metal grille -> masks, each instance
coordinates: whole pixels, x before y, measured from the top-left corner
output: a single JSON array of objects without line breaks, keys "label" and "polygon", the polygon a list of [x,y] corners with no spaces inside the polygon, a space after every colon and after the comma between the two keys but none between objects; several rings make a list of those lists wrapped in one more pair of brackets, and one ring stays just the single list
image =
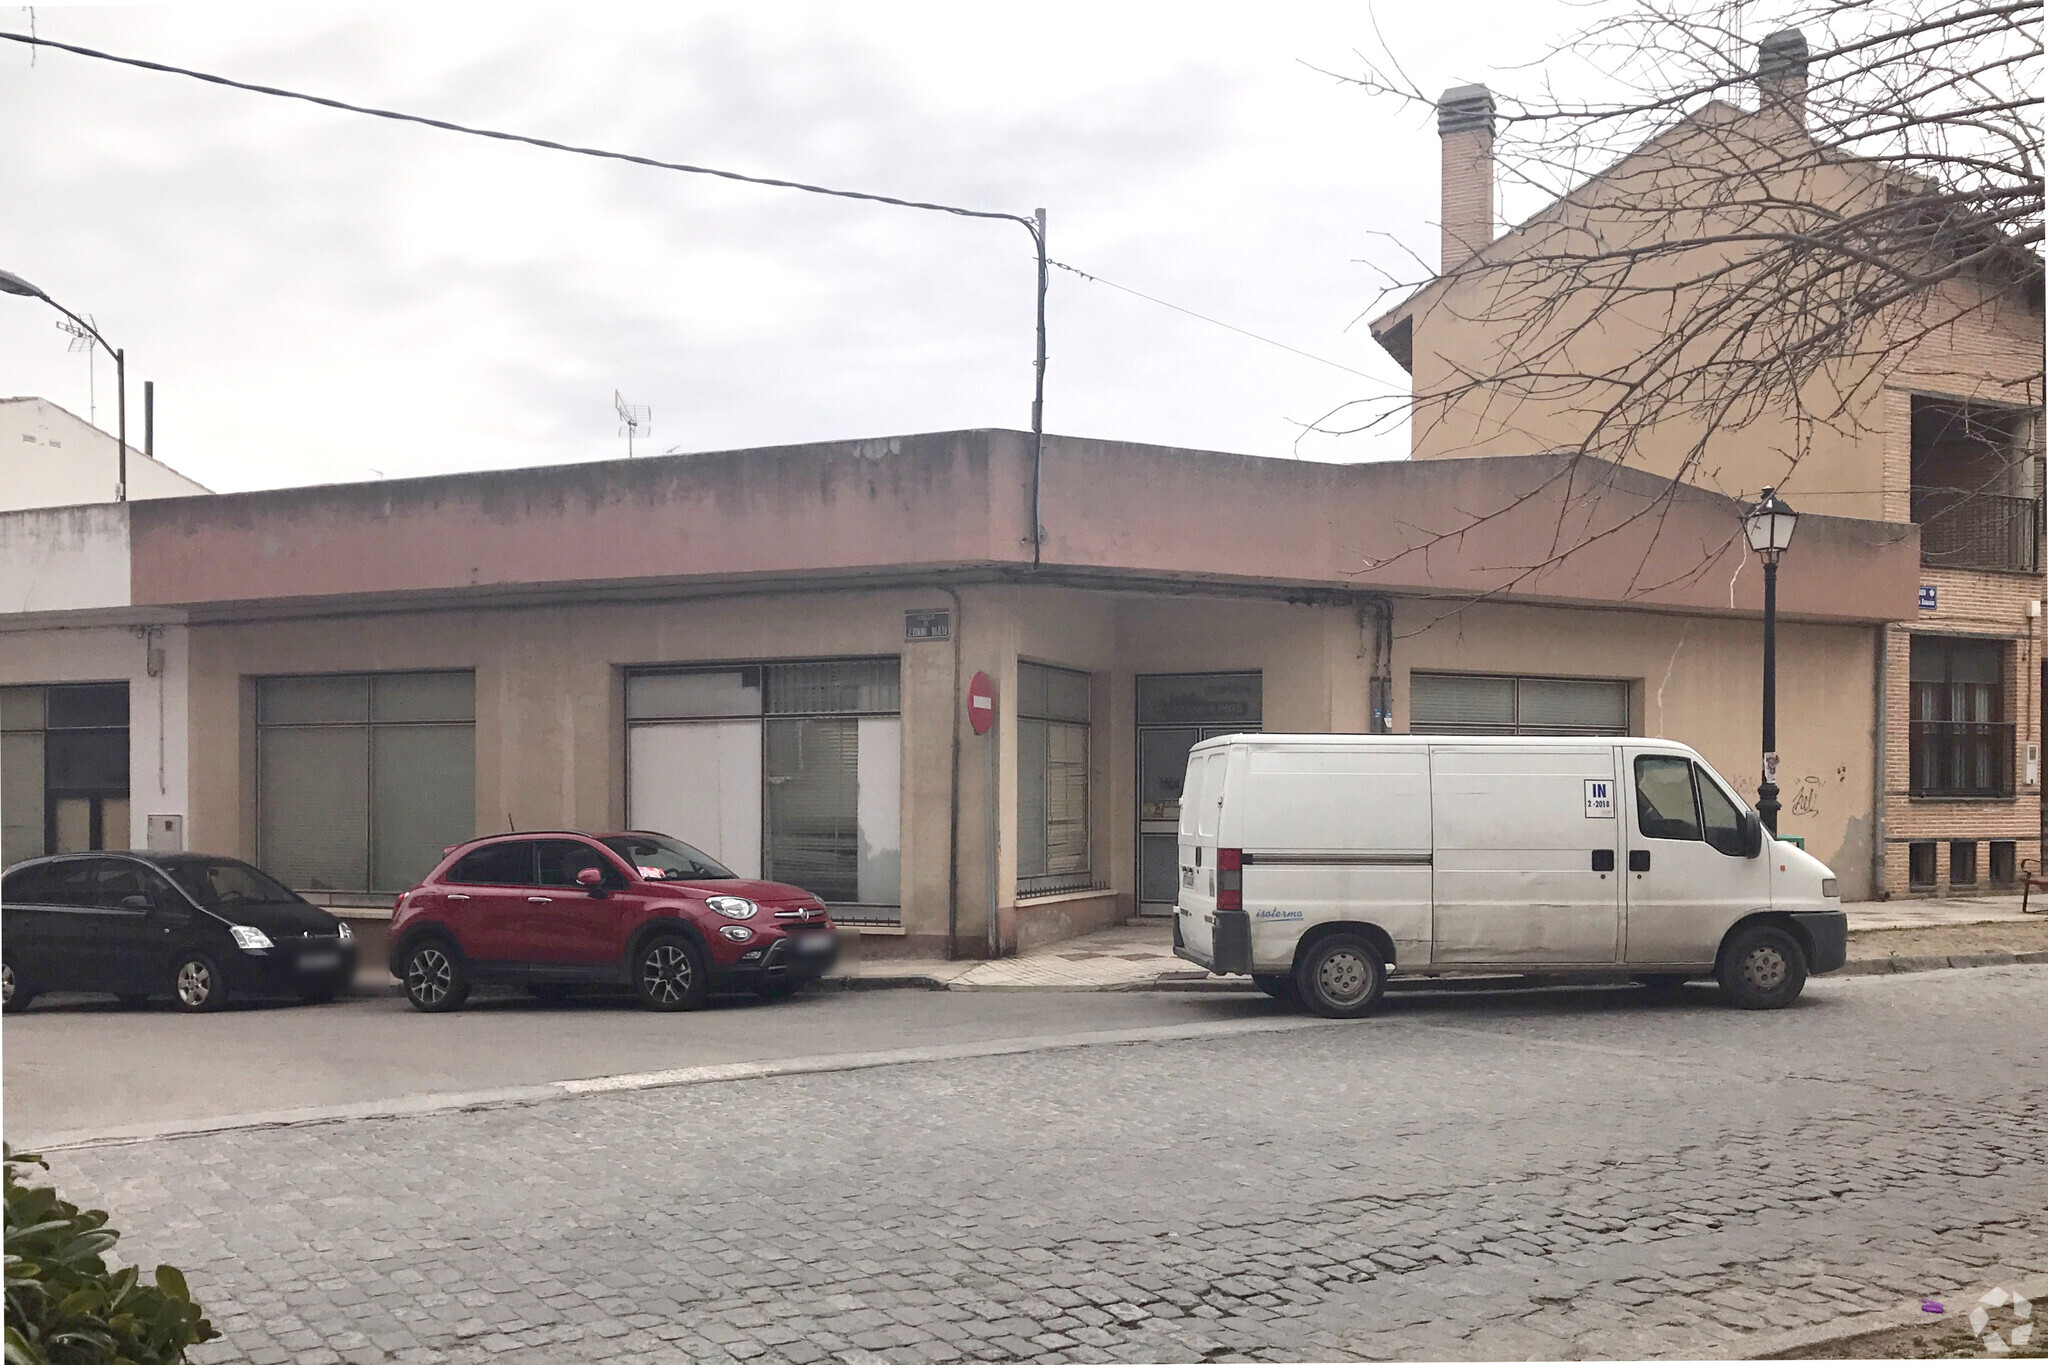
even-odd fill
[{"label": "metal grille", "polygon": [[2042,503],[2034,499],[1983,494],[1959,494],[1944,489],[1915,489],[1912,499],[1912,519],[1921,526],[1921,561],[1928,566],[2032,573],[2041,567]]}]

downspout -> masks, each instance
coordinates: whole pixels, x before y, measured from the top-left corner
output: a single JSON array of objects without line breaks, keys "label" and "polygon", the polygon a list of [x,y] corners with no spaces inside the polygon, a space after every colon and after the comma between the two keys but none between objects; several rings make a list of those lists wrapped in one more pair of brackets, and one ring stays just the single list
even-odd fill
[{"label": "downspout", "polygon": [[953,650],[951,723],[952,729],[949,813],[949,868],[947,931],[947,956],[950,961],[958,958],[959,862],[959,843],[962,741],[960,731],[961,727],[964,609],[960,594],[950,585],[940,584],[953,602]]},{"label": "downspout", "polygon": [[1872,831],[1872,872],[1871,899],[1880,901],[1888,899],[1885,881],[1887,859],[1886,852],[1886,814],[1888,715],[1888,647],[1890,627],[1881,623],[1876,632],[1875,700],[1876,722],[1874,792]]}]

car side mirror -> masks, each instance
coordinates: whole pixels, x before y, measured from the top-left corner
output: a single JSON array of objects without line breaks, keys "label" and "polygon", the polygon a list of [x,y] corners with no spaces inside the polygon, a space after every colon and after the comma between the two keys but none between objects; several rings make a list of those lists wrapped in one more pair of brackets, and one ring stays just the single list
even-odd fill
[{"label": "car side mirror", "polygon": [[154,904],[150,897],[140,894],[133,894],[123,898],[120,903],[122,909],[147,912],[154,908]]},{"label": "car side mirror", "polygon": [[1746,858],[1755,858],[1761,854],[1763,846],[1763,830],[1759,816],[1753,811],[1743,811],[1741,818],[1742,855]]},{"label": "car side mirror", "polygon": [[580,870],[576,875],[576,883],[595,897],[602,897],[605,893],[603,874],[599,868],[587,867]]}]

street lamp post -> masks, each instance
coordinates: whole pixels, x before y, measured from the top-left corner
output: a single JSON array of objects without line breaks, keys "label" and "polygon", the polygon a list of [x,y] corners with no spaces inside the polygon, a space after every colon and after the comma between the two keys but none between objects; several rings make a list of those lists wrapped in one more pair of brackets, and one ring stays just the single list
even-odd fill
[{"label": "street lamp post", "polygon": [[118,469],[115,501],[124,502],[127,496],[126,390],[125,385],[125,351],[108,344],[105,339],[91,323],[57,302],[41,289],[12,272],[0,270],[0,292],[39,299],[56,309],[89,334],[96,343],[113,355],[117,368],[118,412]]},{"label": "street lamp post", "polygon": [[1762,716],[1762,778],[1758,790],[1758,812],[1762,824],[1776,837],[1778,827],[1779,791],[1776,781],[1778,762],[1776,739],[1776,608],[1777,572],[1780,557],[1789,546],[1796,527],[1796,513],[1767,486],[1744,518],[1744,532],[1749,546],[1760,556],[1764,567],[1764,638]]}]

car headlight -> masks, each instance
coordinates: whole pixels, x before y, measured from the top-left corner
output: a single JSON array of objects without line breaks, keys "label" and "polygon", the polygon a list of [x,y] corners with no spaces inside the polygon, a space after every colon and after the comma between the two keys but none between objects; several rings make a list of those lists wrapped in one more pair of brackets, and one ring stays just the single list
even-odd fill
[{"label": "car headlight", "polygon": [[262,930],[249,926],[238,925],[230,927],[230,934],[237,947],[246,951],[258,951],[273,948],[272,940]]},{"label": "car headlight", "polygon": [[354,936],[352,928],[348,922],[340,921],[338,929],[338,939],[343,942],[350,942]]},{"label": "car headlight", "polygon": [[757,912],[758,906],[749,899],[735,896],[720,895],[710,897],[707,902],[709,908],[723,916],[734,919],[751,919]]},{"label": "car headlight", "polygon": [[750,940],[753,936],[754,931],[743,925],[727,925],[720,928],[721,935],[728,940],[736,942],[745,942]]}]

